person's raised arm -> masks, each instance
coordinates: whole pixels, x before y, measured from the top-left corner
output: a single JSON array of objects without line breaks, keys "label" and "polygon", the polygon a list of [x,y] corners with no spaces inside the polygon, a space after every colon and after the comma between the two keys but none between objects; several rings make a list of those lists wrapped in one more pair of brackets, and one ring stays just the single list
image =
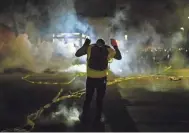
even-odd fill
[{"label": "person's raised arm", "polygon": [[122,58],[122,56],[117,44],[116,40],[115,39],[111,39],[111,44],[113,47],[115,51],[115,53],[114,58],[118,60],[121,60]]},{"label": "person's raised arm", "polygon": [[75,56],[78,57],[82,56],[87,54],[87,50],[89,45],[91,42],[91,40],[87,38],[84,43],[82,47],[76,51]]}]

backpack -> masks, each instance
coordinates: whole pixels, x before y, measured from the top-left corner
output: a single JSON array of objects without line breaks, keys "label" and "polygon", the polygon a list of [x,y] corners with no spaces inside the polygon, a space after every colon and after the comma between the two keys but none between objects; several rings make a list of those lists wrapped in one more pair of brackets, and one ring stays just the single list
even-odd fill
[{"label": "backpack", "polygon": [[88,67],[94,70],[101,71],[103,71],[107,69],[108,67],[108,47],[110,46],[104,46],[100,47],[96,45],[95,45],[91,47],[91,50],[88,61]]}]

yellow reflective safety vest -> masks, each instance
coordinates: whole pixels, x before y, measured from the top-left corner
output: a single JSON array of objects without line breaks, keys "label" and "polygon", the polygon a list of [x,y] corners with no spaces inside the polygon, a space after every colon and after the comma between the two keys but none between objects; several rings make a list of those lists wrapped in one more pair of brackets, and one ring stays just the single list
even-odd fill
[{"label": "yellow reflective safety vest", "polygon": [[[107,67],[107,69],[102,71],[94,70],[88,67],[88,61],[90,57],[91,53],[91,49],[93,46],[94,45],[90,45],[87,50],[87,77],[94,78],[102,78],[108,76],[109,67],[108,69]],[[106,48],[108,49],[108,58],[109,64],[111,60],[112,60],[116,53],[115,50],[114,50],[110,47]]]}]

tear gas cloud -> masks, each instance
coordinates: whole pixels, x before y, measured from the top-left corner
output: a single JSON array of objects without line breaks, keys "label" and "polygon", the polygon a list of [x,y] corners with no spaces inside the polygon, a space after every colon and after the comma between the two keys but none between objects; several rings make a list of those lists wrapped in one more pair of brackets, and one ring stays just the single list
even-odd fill
[{"label": "tear gas cloud", "polygon": [[[40,32],[34,22],[30,21],[27,21],[26,26],[26,31],[29,36],[29,40],[23,38],[18,41],[20,41],[18,44],[16,40],[12,42],[11,43],[16,47],[14,48],[11,46],[7,48],[5,44],[1,43],[1,51],[7,51],[8,48],[9,50],[10,51],[6,53],[6,58],[1,59],[1,69],[7,68],[18,67],[23,67],[36,72],[42,72],[45,68],[63,69],[67,68],[72,65],[75,59],[74,56],[75,51],[76,53],[76,49],[74,46],[75,40],[72,39],[70,44],[70,40],[67,41],[69,42],[65,42],[57,39],[53,42],[43,41],[40,40]],[[72,33],[78,31],[87,34],[91,37],[94,37],[94,35],[91,27],[86,22],[82,22],[77,18],[76,13],[73,7],[73,2],[69,0],[64,0],[59,4],[61,7],[54,8],[58,3],[53,2],[55,3],[50,4],[49,9],[50,13],[49,14],[51,19],[51,15],[53,16],[51,20],[51,23],[48,29],[52,30],[51,29],[51,27],[54,29],[58,29],[67,33]],[[23,14],[15,13],[17,17],[15,18],[19,19],[20,18],[19,23],[20,21],[24,22],[26,21],[26,17],[30,15],[37,16],[37,18],[41,15],[39,11],[35,8],[28,4],[28,8],[31,12],[28,11],[27,14]],[[12,52],[17,53],[23,57],[21,58],[27,58],[28,62],[30,62],[33,64],[30,66],[36,66],[34,67],[26,67],[27,62],[23,62],[19,61],[21,57],[17,57],[16,57],[12,55],[8,55]],[[4,20],[2,18],[2,22],[5,23]],[[84,60],[84,57],[82,57],[81,60]],[[22,16],[22,19],[19,17],[17,16]],[[24,45],[21,45],[18,46],[19,43]],[[54,17],[55,13],[57,15]]]},{"label": "tear gas cloud", "polygon": [[[57,32],[72,33],[76,33],[80,32],[88,36],[92,39],[92,42],[95,42],[97,38],[104,38],[109,46],[109,38],[116,38],[119,42],[119,47],[124,59],[120,61],[115,60],[110,64],[110,68],[113,73],[119,76],[126,76],[130,74],[137,73],[142,73],[151,71],[152,67],[149,63],[137,64],[138,58],[137,54],[143,48],[143,44],[145,44],[149,38],[153,39],[151,43],[153,47],[161,47],[165,44],[161,43],[163,39],[168,39],[166,46],[168,43],[170,47],[177,47],[179,43],[183,40],[183,35],[179,32],[175,33],[172,37],[166,38],[159,34],[157,34],[155,28],[147,22],[141,24],[141,28],[128,27],[125,31],[126,26],[125,22],[127,21],[127,11],[116,11],[114,18],[101,18],[96,20],[89,18],[84,18],[80,19],[76,14],[76,11],[72,0],[63,0],[58,3],[54,2],[50,2],[48,7],[50,22],[48,30],[57,29]],[[16,40],[18,41],[11,43],[15,47],[9,46],[8,49],[6,45],[1,42],[1,51],[10,51],[5,54],[5,58],[1,59],[1,69],[13,67],[23,67],[36,72],[43,72],[47,68],[51,68],[60,71],[70,71],[74,72],[79,71],[85,72],[87,66],[83,65],[86,61],[86,56],[77,59],[74,55],[76,51],[80,46],[79,39],[71,39],[68,35],[64,36],[64,39],[56,39],[52,42],[53,41],[42,40],[40,37],[40,31],[37,27],[35,23],[26,19],[30,15],[36,15],[39,20],[41,13],[35,8],[28,4],[28,9],[24,15],[17,13],[17,16],[22,16],[17,18],[19,22],[26,22],[26,31],[28,35],[28,38],[21,35]],[[111,26],[119,27],[116,33],[111,32]],[[123,37],[127,34],[129,39],[127,40]],[[82,65],[72,65],[78,63]],[[81,41],[84,42],[84,39]]]},{"label": "tear gas cloud", "polygon": [[75,124],[75,122],[79,121],[79,118],[80,112],[78,108],[74,106],[69,108],[63,105],[59,105],[59,107],[57,111],[53,113],[52,113],[51,117],[52,115],[52,119],[60,121],[69,126],[71,126]]}]

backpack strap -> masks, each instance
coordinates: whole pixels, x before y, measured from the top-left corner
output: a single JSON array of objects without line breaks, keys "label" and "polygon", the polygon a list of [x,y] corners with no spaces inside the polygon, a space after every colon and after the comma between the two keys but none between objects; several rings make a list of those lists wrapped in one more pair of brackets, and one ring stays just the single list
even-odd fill
[{"label": "backpack strap", "polygon": [[93,46],[94,45],[90,45],[87,50],[87,61],[88,61],[91,55],[91,49]]}]

